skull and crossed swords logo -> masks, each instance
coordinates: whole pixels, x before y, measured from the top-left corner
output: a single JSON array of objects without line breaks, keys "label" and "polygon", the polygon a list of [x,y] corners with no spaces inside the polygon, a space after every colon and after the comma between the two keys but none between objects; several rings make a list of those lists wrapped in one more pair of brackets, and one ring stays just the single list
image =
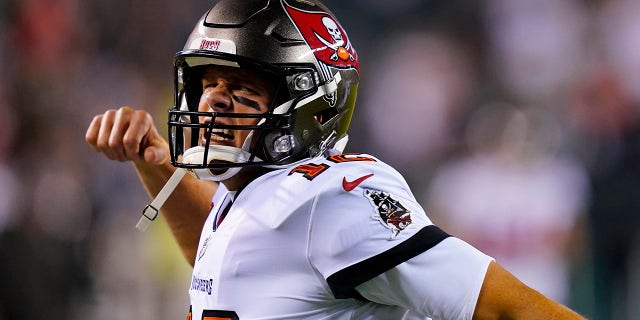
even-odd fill
[{"label": "skull and crossed swords logo", "polygon": [[334,42],[327,40],[320,35],[314,31],[315,36],[326,46],[332,49],[335,52],[329,57],[333,61],[338,61],[338,59],[345,61],[354,61],[354,58],[350,52],[350,43],[345,43],[342,33],[338,25],[332,18],[326,16],[321,19],[324,26]]},{"label": "skull and crossed swords logo", "polygon": [[411,215],[411,211],[406,208],[400,201],[395,199],[392,195],[386,192],[366,189],[364,194],[368,199],[375,210],[374,218],[382,223],[383,225],[392,230],[392,239],[397,237],[401,231],[408,227],[412,222]]}]

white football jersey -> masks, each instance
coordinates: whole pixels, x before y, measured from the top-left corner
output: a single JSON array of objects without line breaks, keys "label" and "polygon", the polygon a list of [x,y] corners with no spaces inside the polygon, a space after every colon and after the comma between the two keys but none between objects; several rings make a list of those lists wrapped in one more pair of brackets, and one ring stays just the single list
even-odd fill
[{"label": "white football jersey", "polygon": [[414,198],[402,176],[389,166],[370,156],[341,154],[323,158],[314,158],[287,168],[270,172],[253,181],[235,197],[221,185],[213,200],[212,210],[202,231],[190,286],[191,309],[189,316],[193,319],[381,319],[438,318],[471,319],[475,305],[490,258],[460,240],[450,236],[434,225]]}]

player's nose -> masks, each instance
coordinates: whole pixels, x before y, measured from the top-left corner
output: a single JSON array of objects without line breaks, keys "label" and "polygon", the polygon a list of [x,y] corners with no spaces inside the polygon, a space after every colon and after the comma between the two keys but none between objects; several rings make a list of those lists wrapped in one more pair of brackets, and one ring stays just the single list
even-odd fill
[{"label": "player's nose", "polygon": [[200,111],[211,112],[222,111],[226,111],[231,107],[232,101],[231,94],[227,83],[222,80],[219,80],[217,85],[214,87],[207,88],[201,97],[199,107]]}]

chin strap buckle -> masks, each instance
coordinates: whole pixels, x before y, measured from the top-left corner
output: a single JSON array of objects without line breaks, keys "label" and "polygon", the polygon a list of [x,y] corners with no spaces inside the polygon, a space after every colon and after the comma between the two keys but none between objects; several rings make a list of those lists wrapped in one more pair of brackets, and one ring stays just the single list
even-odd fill
[{"label": "chin strap buckle", "polygon": [[136,228],[143,232],[147,230],[151,223],[155,220],[158,215],[160,209],[177,186],[180,182],[186,173],[186,169],[181,168],[177,168],[167,182],[156,196],[152,202],[143,209],[142,216],[136,225]]}]

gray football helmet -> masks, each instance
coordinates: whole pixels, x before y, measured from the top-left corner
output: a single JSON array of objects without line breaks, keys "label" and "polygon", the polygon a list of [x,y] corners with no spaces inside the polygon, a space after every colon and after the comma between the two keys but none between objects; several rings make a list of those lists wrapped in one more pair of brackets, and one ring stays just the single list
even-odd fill
[{"label": "gray football helmet", "polygon": [[[174,166],[187,169],[200,178],[219,181],[229,178],[244,166],[260,166],[276,168],[319,155],[330,149],[342,151],[347,140],[347,132],[355,104],[359,79],[359,67],[357,54],[344,30],[326,6],[315,0],[221,0],[200,19],[189,37],[183,50],[175,55],[175,106],[170,109],[168,119],[171,162]],[[241,114],[197,111],[202,94],[201,76],[205,67],[210,65],[246,68],[269,74],[276,83],[275,97],[268,111],[263,114]],[[209,141],[212,134],[222,129],[251,131],[242,148],[216,145],[202,145],[202,140]],[[216,117],[235,118],[255,118],[258,124],[250,126],[224,125],[216,124]],[[203,116],[215,120],[204,123],[199,121]]]}]

